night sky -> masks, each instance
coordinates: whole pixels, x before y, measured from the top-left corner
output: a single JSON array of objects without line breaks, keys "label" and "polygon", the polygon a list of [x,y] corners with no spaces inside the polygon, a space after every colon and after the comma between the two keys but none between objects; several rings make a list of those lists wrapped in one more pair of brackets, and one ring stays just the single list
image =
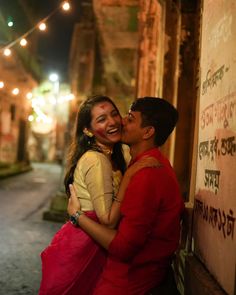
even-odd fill
[{"label": "night sky", "polygon": [[[50,17],[47,22],[47,31],[41,32],[36,28],[31,34],[27,36],[28,42],[27,50],[31,51],[32,49],[30,45],[33,39],[37,42],[36,50],[34,52],[42,66],[42,67],[46,76],[52,71],[58,73],[62,82],[68,80],[68,63],[71,39],[74,25],[79,20],[81,12],[81,0],[70,0],[71,10],[66,12],[61,9],[58,9],[55,14]],[[35,26],[57,8],[61,6],[62,0],[0,0],[0,12],[2,16],[6,21],[10,16],[14,21],[14,26],[10,29],[12,33],[12,40],[16,39],[31,29]],[[4,43],[9,43],[9,41],[3,40],[0,35],[0,43],[4,45]]]},{"label": "night sky", "polygon": [[[68,66],[69,53],[71,40],[73,29],[74,24],[79,20],[79,0],[71,1],[71,11],[65,12],[60,10],[56,12],[56,14],[51,17],[48,22],[48,28],[47,32],[40,34],[39,41],[39,55],[44,69],[47,74],[53,71],[58,72],[62,80],[67,78]],[[41,0],[38,5],[40,5],[40,14],[44,17],[46,16],[58,6],[58,1],[52,0]]]},{"label": "night sky", "polygon": [[[80,11],[79,2],[80,1],[76,0],[71,2],[71,11],[66,12],[59,10],[49,19],[48,24],[48,29],[46,33],[41,33],[39,39],[38,43],[39,47],[38,50],[39,56],[46,74],[53,71],[58,73],[63,81],[68,78],[68,64],[70,48],[71,39],[74,25],[79,19]],[[40,13],[43,18],[51,13],[54,9],[60,5],[60,1],[51,0],[41,1],[39,3]]]}]

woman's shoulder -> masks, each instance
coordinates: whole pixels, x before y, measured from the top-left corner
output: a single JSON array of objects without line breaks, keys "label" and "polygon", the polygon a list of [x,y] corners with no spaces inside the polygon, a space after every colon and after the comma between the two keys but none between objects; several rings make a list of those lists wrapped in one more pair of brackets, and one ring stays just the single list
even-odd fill
[{"label": "woman's shoulder", "polygon": [[86,165],[92,164],[100,162],[106,162],[110,163],[110,162],[106,156],[102,153],[97,151],[91,150],[87,151],[82,155],[82,156],[79,161],[79,163],[86,163]]}]

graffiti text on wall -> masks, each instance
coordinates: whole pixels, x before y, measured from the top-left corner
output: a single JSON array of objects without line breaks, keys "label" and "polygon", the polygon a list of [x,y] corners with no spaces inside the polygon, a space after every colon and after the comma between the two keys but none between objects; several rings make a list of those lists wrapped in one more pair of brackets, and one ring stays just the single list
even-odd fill
[{"label": "graffiti text on wall", "polygon": [[205,176],[204,183],[205,187],[209,188],[213,190],[216,195],[219,189],[220,170],[215,170],[205,169]]},{"label": "graffiti text on wall", "polygon": [[215,135],[214,139],[209,140],[200,142],[199,147],[199,159],[201,160],[205,157],[209,158],[210,156],[210,160],[213,161],[215,160],[217,156],[227,156],[225,155],[234,156],[236,153],[236,145],[235,136],[234,136],[218,139]]},{"label": "graffiti text on wall", "polygon": [[205,129],[206,128],[210,125],[212,126],[215,122],[221,125],[221,123],[225,129],[229,126],[229,121],[236,117],[236,92],[232,93],[227,95],[219,100],[215,103],[211,104],[201,111],[200,123],[201,129]]},{"label": "graffiti text on wall", "polygon": [[232,209],[229,209],[229,210],[228,214],[224,213],[226,212],[220,208],[215,208],[206,204],[206,203],[196,198],[195,201],[194,208],[194,212],[202,218],[211,225],[214,229],[218,229],[223,234],[224,238],[232,237],[230,238],[234,240],[234,226],[236,218],[234,217],[234,213]]},{"label": "graffiti text on wall", "polygon": [[223,16],[213,28],[210,35],[209,40],[209,45],[215,48],[223,41],[223,42],[227,42],[229,38],[232,34],[232,21],[233,19],[232,14],[224,14]]},{"label": "graffiti text on wall", "polygon": [[216,86],[218,81],[223,79],[224,75],[224,73],[228,71],[229,69],[230,68],[225,68],[225,65],[223,65],[213,73],[211,75],[211,70],[208,70],[207,74],[206,75],[206,79],[207,80],[203,81],[202,88],[202,95],[203,95],[207,93],[208,87],[211,89]]}]

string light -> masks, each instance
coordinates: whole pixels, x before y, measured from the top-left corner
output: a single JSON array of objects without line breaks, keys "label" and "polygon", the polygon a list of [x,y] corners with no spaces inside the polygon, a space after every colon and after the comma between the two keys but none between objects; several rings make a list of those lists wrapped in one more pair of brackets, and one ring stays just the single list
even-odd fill
[{"label": "string light", "polygon": [[20,42],[20,44],[23,48],[24,47],[27,45],[27,40],[24,38],[22,38]]},{"label": "string light", "polygon": [[18,95],[20,91],[19,90],[18,88],[14,88],[12,91],[13,96],[14,95]]},{"label": "string light", "polygon": [[39,30],[43,31],[47,30],[45,29],[47,28],[45,23],[43,22],[38,25]]},{"label": "string light", "polygon": [[[3,52],[4,55],[7,56],[11,55],[11,50],[9,49],[15,45],[15,44],[20,43],[21,46],[25,46],[27,43],[26,39],[25,38],[37,29],[42,30],[40,31],[45,31],[47,27],[46,25],[46,21],[50,19],[59,9],[66,11],[70,10],[70,6],[69,1],[63,1],[61,5],[60,5],[50,13],[50,14],[40,21],[32,28],[21,36],[15,40],[6,45],[1,48],[0,47],[0,52]],[[22,42],[23,42],[24,45],[22,45]],[[13,21],[12,23],[11,25],[13,25]],[[23,40],[24,40],[26,41],[22,41]],[[9,25],[9,21],[8,24]]]},{"label": "string light", "polygon": [[69,2],[65,1],[62,3],[62,6],[63,10],[67,11],[70,10],[70,6]]},{"label": "string light", "polygon": [[28,117],[28,121],[32,122],[34,119],[33,115],[29,115]]},{"label": "string light", "polygon": [[[24,48],[27,44],[26,37],[38,29],[44,32],[47,28],[46,23],[60,8],[66,11],[70,10],[70,5],[68,1],[63,1],[62,4],[55,9],[46,17],[39,22],[33,27],[25,33],[16,39],[5,46],[0,47],[0,51],[7,57],[11,55],[12,53],[11,49],[14,45],[19,44]],[[33,94],[29,91],[26,95],[26,99],[31,100],[31,105],[37,117],[36,118],[32,115],[29,116],[28,119],[32,123],[35,119],[37,123],[38,122],[42,122],[48,124],[53,124],[53,119],[45,114],[43,112],[40,108],[40,106],[44,106],[45,102],[42,98],[33,98]],[[62,96],[59,100],[51,101],[49,102],[53,105],[58,103],[62,104],[67,101],[74,99],[74,97],[71,93],[65,96]],[[17,87],[12,90],[12,94],[16,96],[21,92]],[[10,27],[14,25],[13,21],[9,17],[8,26]],[[3,81],[0,81],[0,89],[4,88],[5,84]]]},{"label": "string light", "polygon": [[29,100],[32,99],[33,95],[31,92],[29,92],[26,94],[26,98]]},{"label": "string light", "polygon": [[11,55],[11,50],[9,48],[5,48],[3,52],[4,55],[8,57],[9,56]]}]

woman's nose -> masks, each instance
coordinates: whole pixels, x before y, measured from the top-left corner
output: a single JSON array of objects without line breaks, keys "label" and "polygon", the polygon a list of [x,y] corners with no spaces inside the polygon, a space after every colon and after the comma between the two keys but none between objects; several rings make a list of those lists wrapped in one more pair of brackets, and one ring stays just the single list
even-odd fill
[{"label": "woman's nose", "polygon": [[117,124],[118,120],[111,116],[109,118],[109,124],[112,125]]},{"label": "woman's nose", "polygon": [[127,116],[126,116],[122,118],[122,125],[125,125],[127,118]]}]

